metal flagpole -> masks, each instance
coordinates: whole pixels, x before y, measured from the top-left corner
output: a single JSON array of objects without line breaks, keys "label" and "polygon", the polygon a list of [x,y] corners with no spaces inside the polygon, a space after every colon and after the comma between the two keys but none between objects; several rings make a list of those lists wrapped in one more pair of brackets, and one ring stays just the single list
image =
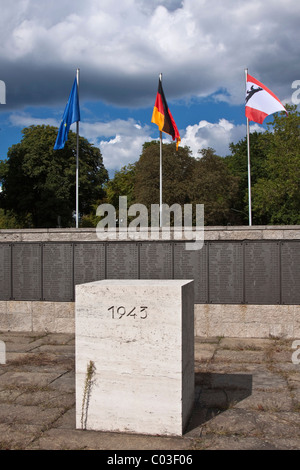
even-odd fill
[{"label": "metal flagpole", "polygon": [[[77,141],[76,152],[76,228],[78,228],[79,214],[79,121],[77,121],[76,124]],[[77,70],[77,91],[79,94],[79,67]]]},{"label": "metal flagpole", "polygon": [[[162,227],[162,131],[160,131],[160,227]],[[162,82],[162,72],[159,77],[161,82]]]},{"label": "metal flagpole", "polygon": [[162,131],[160,131],[160,227],[162,227]]},{"label": "metal flagpole", "polygon": [[[249,120],[247,116],[247,148],[248,168],[248,191],[249,211],[249,226],[252,226],[252,217],[251,198],[251,174],[250,155],[250,139],[249,124]],[[247,79],[248,69],[245,69],[246,89],[247,92]]]}]

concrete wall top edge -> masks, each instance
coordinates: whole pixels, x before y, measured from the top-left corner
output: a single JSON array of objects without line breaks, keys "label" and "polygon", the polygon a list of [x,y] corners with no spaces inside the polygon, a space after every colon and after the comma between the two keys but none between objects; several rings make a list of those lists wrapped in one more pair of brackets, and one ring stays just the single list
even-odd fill
[{"label": "concrete wall top edge", "polygon": [[[254,225],[250,226],[246,225],[235,226],[231,225],[225,226],[204,226],[204,231],[211,230],[261,230],[280,230],[284,229],[295,230],[300,230],[300,225]],[[0,229],[0,233],[24,233],[37,232],[48,233],[71,232],[96,232],[96,228],[91,227],[79,228],[71,227],[73,228],[34,228],[12,229]],[[126,229],[118,228],[116,230],[126,231]],[[175,227],[170,227],[171,232]],[[152,228],[155,229],[155,227]],[[195,227],[192,228],[195,229]]]},{"label": "concrete wall top edge", "polygon": [[[0,229],[0,242],[25,242],[68,241],[72,242],[79,241],[142,241],[153,240],[146,229],[140,231],[133,234],[128,234],[126,229],[118,229],[115,237],[108,237],[106,233],[99,235],[95,228],[40,228],[36,229]],[[201,235],[204,241],[215,240],[241,240],[294,239],[300,239],[300,225],[286,226],[273,226],[204,226],[203,236],[199,228],[197,239],[201,239]],[[171,226],[169,235],[158,229],[153,233],[157,235],[157,241],[168,240],[185,240],[185,230],[187,234],[188,228],[184,229],[181,237],[181,231]],[[186,241],[190,240],[187,236]]]}]

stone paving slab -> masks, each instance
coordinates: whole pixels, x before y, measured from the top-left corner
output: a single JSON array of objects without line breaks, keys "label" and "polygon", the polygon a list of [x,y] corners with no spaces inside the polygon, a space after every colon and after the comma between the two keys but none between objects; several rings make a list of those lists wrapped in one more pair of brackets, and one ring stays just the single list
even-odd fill
[{"label": "stone paving slab", "polygon": [[188,429],[182,437],[171,437],[75,430],[75,346],[74,335],[68,334],[0,333],[0,339],[6,343],[6,364],[0,364],[0,449],[53,450],[169,450],[177,451],[218,450],[300,450],[300,365],[292,363],[292,340],[276,339],[195,338],[195,404]]}]

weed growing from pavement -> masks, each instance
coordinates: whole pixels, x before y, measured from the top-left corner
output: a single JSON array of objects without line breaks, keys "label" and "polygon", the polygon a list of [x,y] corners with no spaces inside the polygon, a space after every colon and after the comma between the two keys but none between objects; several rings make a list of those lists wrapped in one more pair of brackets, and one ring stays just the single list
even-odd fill
[{"label": "weed growing from pavement", "polygon": [[95,371],[95,365],[93,361],[90,361],[87,367],[86,377],[84,387],[83,398],[82,403],[81,424],[82,429],[86,429],[89,402],[93,381],[92,379],[94,375]]}]

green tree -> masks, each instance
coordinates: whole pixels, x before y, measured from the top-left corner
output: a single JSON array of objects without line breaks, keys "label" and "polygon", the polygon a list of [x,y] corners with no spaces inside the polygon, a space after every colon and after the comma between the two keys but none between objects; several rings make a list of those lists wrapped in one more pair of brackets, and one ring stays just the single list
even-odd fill
[{"label": "green tree", "polygon": [[22,228],[18,223],[13,213],[9,211],[4,211],[4,209],[0,209],[0,229],[15,229]]},{"label": "green tree", "polygon": [[[23,226],[44,227],[56,227],[59,222],[61,226],[73,226],[73,213],[75,209],[76,178],[76,134],[70,131],[64,149],[58,150],[53,149],[58,129],[50,126],[32,126],[22,130],[23,136],[21,142],[11,147],[8,152],[7,160],[0,165],[0,179],[2,183],[1,207],[8,211],[13,211],[18,223]],[[94,147],[85,139],[80,136],[79,141],[79,210],[81,215],[88,214],[96,202],[104,197],[103,185],[108,179],[108,174],[104,167],[100,150]]]},{"label": "green tree", "polygon": [[[187,147],[179,147],[177,151],[174,143],[169,144],[163,144],[162,153],[162,187],[163,203],[167,204],[170,206],[175,203],[182,205],[190,202],[188,191],[188,187],[190,183],[196,161],[191,155],[191,150]],[[146,205],[149,209],[151,204],[159,204],[160,198],[160,143],[156,141],[144,144],[142,153],[135,167],[135,175],[134,198],[135,202]]]},{"label": "green tree", "polygon": [[264,134],[267,144],[264,172],[255,184],[252,191],[253,213],[259,217],[263,217],[268,224],[300,224],[300,116],[296,106],[291,106],[287,105],[286,108],[289,113],[287,117],[285,113],[275,114],[273,120],[268,126],[268,131]]},{"label": "green tree", "polygon": [[128,205],[129,207],[134,201],[134,196],[135,174],[135,164],[129,164],[121,168],[121,170],[115,172],[114,177],[105,185],[106,195],[107,202],[113,205],[117,209],[119,202],[119,196],[126,196]]},{"label": "green tree", "polygon": [[[247,140],[247,136],[236,144],[232,143],[230,145],[231,155],[227,156],[224,160],[228,167],[231,173],[239,178],[239,187],[231,209],[235,214],[235,224],[248,224],[249,220],[248,181],[248,163]],[[267,143],[266,137],[264,133],[254,132],[250,134],[250,148],[251,170],[251,188],[255,185],[259,178],[266,176],[265,164]],[[256,213],[255,224],[264,223],[263,217],[259,216]]]},{"label": "green tree", "polygon": [[[128,208],[133,202],[133,193],[135,177],[135,164],[128,164],[128,165],[115,172],[114,177],[110,180],[104,185],[105,197],[105,201],[101,201],[113,205],[116,211],[116,216],[118,220],[119,204],[119,196],[126,196],[127,200]],[[81,220],[81,227],[96,227],[98,223],[102,217],[96,215],[98,205],[100,204],[100,201],[98,203],[93,205],[91,213],[83,216]],[[129,222],[132,218],[128,217]]]},{"label": "green tree", "polygon": [[234,220],[234,216],[231,210],[233,202],[237,195],[239,178],[231,174],[223,158],[216,155],[212,147],[198,152],[203,156],[197,159],[192,179],[189,185],[189,190],[190,198],[193,204],[204,204],[204,217],[205,225],[226,225]]}]

